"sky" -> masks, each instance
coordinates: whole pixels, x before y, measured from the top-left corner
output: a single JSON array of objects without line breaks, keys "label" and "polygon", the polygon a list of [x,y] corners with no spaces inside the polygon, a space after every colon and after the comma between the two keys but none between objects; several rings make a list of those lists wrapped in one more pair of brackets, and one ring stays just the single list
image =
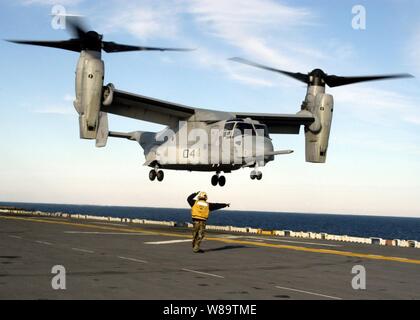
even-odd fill
[{"label": "sky", "polygon": [[[91,28],[104,35],[104,40],[137,45],[197,48],[191,52],[140,52],[105,54],[105,83],[111,82],[119,89],[191,106],[227,111],[278,113],[296,113],[307,91],[303,84],[283,76],[231,62],[228,58],[238,56],[281,69],[305,73],[320,67],[327,73],[345,76],[410,72],[416,79],[364,83],[326,90],[334,96],[335,106],[327,164],[307,164],[304,159],[304,135],[272,135],[275,150],[292,149],[294,154],[279,157],[262,169],[263,181],[252,181],[249,177],[250,169],[242,169],[226,175],[227,181],[225,188],[210,185],[211,173],[172,171],[166,170],[164,182],[149,182],[149,168],[144,166],[143,150],[135,143],[121,139],[109,140],[106,148],[97,149],[93,141],[79,139],[78,116],[72,105],[74,94],[74,75],[78,54],[74,52],[0,42],[0,201],[164,207],[187,208],[186,197],[192,192],[206,190],[212,202],[230,202],[232,210],[384,215],[420,217],[420,22],[418,18],[420,2],[411,0],[355,1],[263,0],[110,0],[104,1],[72,0],[0,0],[0,39],[60,40],[71,37],[66,31],[51,28],[51,12],[53,5],[60,4],[70,13],[85,16]],[[110,129],[114,131],[158,131],[164,128],[160,125],[109,115]],[[366,11],[366,29],[354,29],[352,7],[362,5]]]}]

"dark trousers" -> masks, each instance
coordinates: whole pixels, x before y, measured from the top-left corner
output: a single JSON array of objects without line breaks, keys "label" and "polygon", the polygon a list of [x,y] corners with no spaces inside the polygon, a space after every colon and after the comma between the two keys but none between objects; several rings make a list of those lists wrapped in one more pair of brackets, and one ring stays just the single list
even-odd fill
[{"label": "dark trousers", "polygon": [[193,219],[193,240],[192,242],[193,250],[196,251],[200,250],[200,244],[203,239],[205,235],[205,233],[206,221],[204,220]]}]

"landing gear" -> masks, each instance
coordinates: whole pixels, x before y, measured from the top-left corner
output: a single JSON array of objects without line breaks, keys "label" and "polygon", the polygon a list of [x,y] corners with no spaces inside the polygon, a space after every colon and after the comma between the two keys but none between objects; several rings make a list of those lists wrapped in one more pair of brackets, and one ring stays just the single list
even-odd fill
[{"label": "landing gear", "polygon": [[262,178],[262,172],[257,170],[252,170],[250,174],[250,178],[253,180],[258,179],[256,180],[261,180]]},{"label": "landing gear", "polygon": [[154,181],[157,175],[156,171],[152,169],[149,173],[149,179],[152,181]]},{"label": "landing gear", "polygon": [[222,187],[226,184],[226,180],[225,176],[220,176],[220,172],[217,172],[216,174],[212,176],[211,180],[211,184],[214,186],[217,186],[218,184]]},{"label": "landing gear", "polygon": [[162,170],[158,170],[160,171],[157,171],[157,179],[159,182],[163,180],[164,178],[164,172]]},{"label": "landing gear", "polygon": [[162,170],[158,170],[157,168],[150,170],[149,174],[149,178],[152,182],[153,181],[157,178],[158,182],[163,181],[164,177],[164,172]]},{"label": "landing gear", "polygon": [[220,176],[219,179],[219,186],[223,187],[226,183],[226,179],[225,176]]}]

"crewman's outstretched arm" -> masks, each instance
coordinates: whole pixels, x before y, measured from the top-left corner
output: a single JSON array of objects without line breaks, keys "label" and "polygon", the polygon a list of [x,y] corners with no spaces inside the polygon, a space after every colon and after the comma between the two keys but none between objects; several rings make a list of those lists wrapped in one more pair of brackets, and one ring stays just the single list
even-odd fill
[{"label": "crewman's outstretched arm", "polygon": [[209,210],[212,211],[218,210],[223,208],[231,206],[229,205],[231,204],[223,203],[209,203]]},{"label": "crewman's outstretched arm", "polygon": [[194,199],[197,195],[200,192],[194,192],[196,193],[192,193],[189,197],[188,195],[187,201],[191,207],[193,206],[195,202]]}]

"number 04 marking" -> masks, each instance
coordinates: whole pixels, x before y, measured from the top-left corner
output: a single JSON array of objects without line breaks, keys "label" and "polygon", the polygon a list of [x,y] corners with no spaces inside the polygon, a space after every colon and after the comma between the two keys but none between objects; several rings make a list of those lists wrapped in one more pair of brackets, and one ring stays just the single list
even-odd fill
[{"label": "number 04 marking", "polygon": [[191,150],[189,149],[185,149],[183,152],[183,157],[186,158],[192,157],[193,159],[195,156],[199,157],[200,155],[200,149],[194,150],[196,149]]}]

